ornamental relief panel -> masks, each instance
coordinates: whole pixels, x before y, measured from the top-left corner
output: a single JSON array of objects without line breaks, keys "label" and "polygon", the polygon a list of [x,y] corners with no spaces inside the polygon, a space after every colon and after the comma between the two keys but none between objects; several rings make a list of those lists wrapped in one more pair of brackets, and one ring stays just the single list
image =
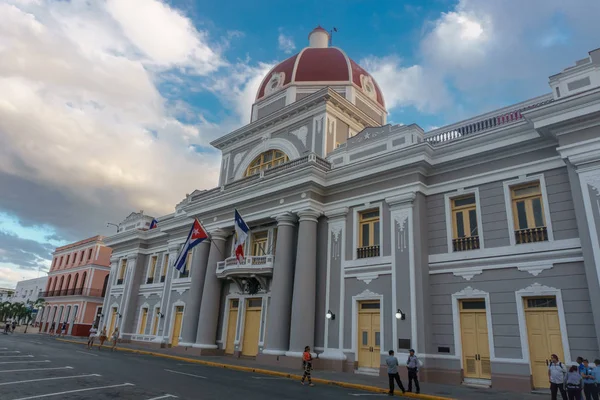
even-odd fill
[{"label": "ornamental relief panel", "polygon": [[330,227],[331,249],[331,257],[334,261],[340,259],[341,255],[341,248],[343,237],[342,232],[343,228],[343,224],[331,224]]},{"label": "ornamental relief panel", "polygon": [[396,211],[392,213],[395,230],[396,241],[395,242],[396,248],[402,252],[403,252],[408,248],[409,232],[408,219],[409,215],[413,210],[408,208],[402,210]]}]

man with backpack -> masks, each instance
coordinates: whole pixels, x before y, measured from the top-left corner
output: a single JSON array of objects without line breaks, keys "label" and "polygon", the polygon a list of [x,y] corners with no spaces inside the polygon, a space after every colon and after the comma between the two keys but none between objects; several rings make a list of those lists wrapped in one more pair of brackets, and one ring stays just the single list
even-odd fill
[{"label": "man with backpack", "polygon": [[565,378],[567,371],[566,367],[563,363],[559,361],[557,354],[551,354],[551,361],[548,370],[548,374],[550,383],[551,397],[552,400],[557,400],[557,393],[560,389],[561,396],[563,400],[567,400],[567,396],[564,388]]}]

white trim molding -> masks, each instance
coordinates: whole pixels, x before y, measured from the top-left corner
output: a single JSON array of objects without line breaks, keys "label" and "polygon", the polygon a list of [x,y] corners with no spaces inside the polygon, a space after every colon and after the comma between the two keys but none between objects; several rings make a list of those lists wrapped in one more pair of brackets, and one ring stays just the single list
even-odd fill
[{"label": "white trim molding", "polygon": [[[516,185],[524,184],[532,182],[539,181],[543,204],[544,216],[547,230],[548,242],[553,242],[554,240],[550,209],[549,210],[550,204],[548,198],[545,179],[543,173],[527,176],[522,176],[516,179],[508,180],[503,182],[504,193],[508,224],[510,242],[511,246],[517,246],[515,236],[514,216],[513,214],[511,188]],[[531,243],[527,245],[535,245],[540,243]]]},{"label": "white trim molding", "polygon": [[280,138],[268,138],[261,143],[257,144],[252,150],[248,151],[240,162],[236,171],[234,171],[235,181],[243,178],[246,169],[255,158],[264,152],[270,150],[279,150],[285,153],[291,161],[300,157],[300,154],[296,147],[288,140]]},{"label": "white trim molding", "polygon": [[567,328],[562,297],[562,293],[560,289],[545,286],[538,283],[534,283],[526,288],[518,290],[515,293],[521,344],[522,356],[524,361],[530,364],[530,355],[528,337],[527,326],[524,307],[524,298],[528,297],[547,296],[555,296],[557,305],[565,365],[571,365],[571,355],[567,332]]},{"label": "white trim molding", "polygon": [[382,294],[374,293],[367,289],[366,289],[361,293],[352,297],[352,350],[355,355],[355,358],[358,362],[358,342],[357,338],[358,332],[358,311],[359,313],[358,303],[362,301],[371,300],[378,300],[380,304],[380,354],[387,354],[384,335],[386,327],[385,322],[389,318],[384,318],[385,314],[384,303],[384,297]]},{"label": "white trim molding", "polygon": [[453,327],[455,354],[455,356],[459,357],[461,364],[461,369],[464,364],[462,349],[462,339],[460,323],[460,311],[459,304],[460,300],[471,299],[484,299],[486,307],[486,318],[488,334],[488,341],[490,358],[490,362],[496,362],[493,331],[491,307],[490,296],[488,292],[482,291],[468,286],[460,291],[451,295],[452,301]]},{"label": "white trim molding", "polygon": [[142,313],[143,309],[147,309],[148,315],[150,311],[150,307],[148,303],[146,302],[140,306],[139,311],[138,320],[136,325],[135,334],[138,335],[145,335],[145,333],[148,321],[146,319],[146,323],[141,333],[139,332],[140,330],[142,319]]},{"label": "white trim molding", "polygon": [[446,229],[448,253],[454,253],[452,244],[453,236],[453,226],[454,222],[452,216],[452,210],[451,201],[456,198],[470,195],[474,195],[475,200],[477,223],[477,230],[479,238],[479,249],[485,249],[484,240],[484,235],[482,218],[481,205],[479,193],[479,188],[473,188],[471,189],[459,189],[455,191],[444,194]]}]

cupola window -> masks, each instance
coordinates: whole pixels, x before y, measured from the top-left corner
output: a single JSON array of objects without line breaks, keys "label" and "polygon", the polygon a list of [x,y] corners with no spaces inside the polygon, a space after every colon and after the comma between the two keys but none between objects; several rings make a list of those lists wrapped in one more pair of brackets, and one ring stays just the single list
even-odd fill
[{"label": "cupola window", "polygon": [[247,169],[245,176],[250,176],[258,173],[263,170],[269,169],[289,161],[289,159],[287,155],[281,151],[277,150],[270,150],[263,153],[254,159]]}]

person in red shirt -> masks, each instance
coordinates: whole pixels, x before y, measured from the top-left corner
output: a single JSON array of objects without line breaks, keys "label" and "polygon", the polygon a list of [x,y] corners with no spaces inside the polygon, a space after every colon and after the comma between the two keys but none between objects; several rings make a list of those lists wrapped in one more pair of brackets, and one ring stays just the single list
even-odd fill
[{"label": "person in red shirt", "polygon": [[312,360],[312,356],[310,352],[310,347],[306,346],[304,350],[303,357],[303,363],[304,373],[301,382],[303,386],[305,383],[306,378],[308,381],[309,386],[314,386],[314,385],[311,380]]}]

